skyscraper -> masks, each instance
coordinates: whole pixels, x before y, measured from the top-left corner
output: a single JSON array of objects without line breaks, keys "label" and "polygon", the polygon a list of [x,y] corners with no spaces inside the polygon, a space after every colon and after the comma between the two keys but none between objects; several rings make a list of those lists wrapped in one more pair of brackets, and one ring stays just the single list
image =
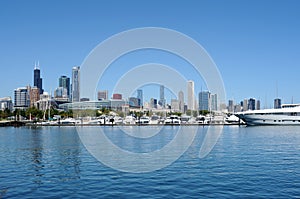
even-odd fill
[{"label": "skyscraper", "polygon": [[35,64],[34,73],[34,86],[35,86],[39,89],[39,93],[41,94],[43,93],[42,78],[41,79],[40,74],[39,63],[37,64]]},{"label": "skyscraper", "polygon": [[277,98],[275,99],[274,100],[274,108],[277,109],[281,108],[281,99]]},{"label": "skyscraper", "polygon": [[195,103],[194,88],[194,81],[190,80],[187,83],[187,96],[188,104],[187,102],[188,108],[188,109],[193,110],[195,110]]},{"label": "skyscraper", "polygon": [[233,113],[234,111],[234,101],[233,100],[229,100],[228,103],[228,111],[229,113]]},{"label": "skyscraper", "polygon": [[129,100],[129,106],[131,107],[135,107],[136,108],[140,107],[140,99],[136,97],[130,97]]},{"label": "skyscraper", "polygon": [[256,100],[254,98],[250,98],[248,101],[248,110],[255,110],[256,109],[256,105],[255,107],[256,104]]},{"label": "skyscraper", "polygon": [[211,110],[213,111],[217,111],[218,109],[218,105],[217,94],[211,94]]},{"label": "skyscraper", "polygon": [[14,90],[14,106],[15,108],[24,109],[28,108],[30,104],[30,100],[29,95],[28,88],[24,87],[20,88],[18,88]]},{"label": "skyscraper", "polygon": [[61,76],[59,79],[59,87],[65,88],[67,91],[67,95],[69,99],[70,97],[70,78],[66,76]]},{"label": "skyscraper", "polygon": [[76,66],[72,68],[72,102],[79,102],[80,100],[80,67],[78,66]]},{"label": "skyscraper", "polygon": [[256,103],[256,110],[260,110],[260,100],[257,100]]},{"label": "skyscraper", "polygon": [[243,101],[243,111],[247,111],[248,109],[248,101],[249,100],[245,99]]},{"label": "skyscraper", "polygon": [[199,94],[199,110],[204,111],[202,110],[210,111],[211,105],[210,101],[211,95],[209,91],[201,91]]},{"label": "skyscraper", "polygon": [[156,110],[157,106],[157,99],[151,98],[150,101],[150,106],[151,108],[155,108]]},{"label": "skyscraper", "polygon": [[160,98],[158,104],[164,108],[165,108],[166,101],[165,98],[164,89],[164,85],[160,85]]},{"label": "skyscraper", "polygon": [[138,89],[137,92],[137,97],[139,100],[140,105],[139,103],[140,108],[142,105],[143,107],[143,90],[142,89]]},{"label": "skyscraper", "polygon": [[29,97],[30,95],[29,99],[30,97],[30,107],[36,106],[35,105],[35,104],[40,98],[40,93],[38,92],[40,92],[38,88],[36,87],[31,87],[33,88],[28,87]]},{"label": "skyscraper", "polygon": [[184,95],[183,91],[179,91],[178,96],[179,109],[181,113],[184,113]]}]

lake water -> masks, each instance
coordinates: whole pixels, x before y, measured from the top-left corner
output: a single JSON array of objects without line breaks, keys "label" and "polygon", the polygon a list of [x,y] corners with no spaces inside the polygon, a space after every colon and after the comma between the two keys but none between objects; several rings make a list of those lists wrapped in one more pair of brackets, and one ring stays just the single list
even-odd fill
[{"label": "lake water", "polygon": [[[200,127],[191,145],[181,157],[167,167],[152,172],[142,173],[134,173],[118,171],[103,164],[91,155],[83,145],[75,127],[43,127],[31,128],[27,127],[15,128],[11,127],[5,128],[0,128],[0,198],[121,198],[202,198],[206,197],[217,198],[300,198],[300,127],[295,126],[289,127],[248,127],[226,126],[212,150],[205,158],[199,158],[199,150],[205,136],[207,127]],[[154,151],[162,147],[174,139],[178,127],[166,126],[161,129],[159,133],[150,138],[146,134],[152,131],[156,131],[158,127],[124,127],[131,132],[146,132],[145,138],[133,138],[116,127],[92,127],[96,128],[103,128],[107,136],[114,143],[125,150],[143,153]],[[191,127],[182,127],[187,134]]]}]

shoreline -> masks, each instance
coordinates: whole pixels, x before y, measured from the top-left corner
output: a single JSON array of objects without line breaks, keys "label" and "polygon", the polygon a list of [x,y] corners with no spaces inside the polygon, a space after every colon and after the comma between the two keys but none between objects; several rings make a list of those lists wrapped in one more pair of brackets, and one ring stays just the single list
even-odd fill
[{"label": "shoreline", "polygon": [[89,126],[100,126],[98,127],[107,126],[223,126],[221,125],[228,126],[245,126],[245,124],[232,123],[232,124],[223,124],[218,123],[210,124],[191,124],[187,123],[181,124],[41,124],[18,121],[1,121],[0,123],[0,127],[17,127],[26,126],[33,127],[52,126],[56,126],[54,127],[61,126],[76,126],[80,127]]}]

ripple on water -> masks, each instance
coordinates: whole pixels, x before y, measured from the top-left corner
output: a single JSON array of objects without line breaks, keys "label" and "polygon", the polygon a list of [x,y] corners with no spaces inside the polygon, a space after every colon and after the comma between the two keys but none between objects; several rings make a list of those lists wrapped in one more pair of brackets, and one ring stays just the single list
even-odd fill
[{"label": "ripple on water", "polygon": [[[256,197],[275,198],[291,198],[300,196],[300,127],[224,127],[224,131],[216,145],[208,156],[202,159],[198,158],[199,150],[206,132],[206,128],[200,128],[194,142],[185,154],[174,163],[163,169],[149,173],[134,174],[116,171],[103,165],[88,153],[81,143],[75,128],[71,127],[45,127],[34,129],[23,127],[19,128],[1,128],[0,135],[0,198],[76,198],[80,197],[85,198],[197,198],[205,197],[218,198],[252,198]],[[154,137],[154,141],[165,140],[155,145],[154,149],[167,142],[173,138],[167,128]],[[117,136],[119,132],[115,128],[113,134],[106,133],[117,144],[139,142],[135,138],[134,142],[125,142],[119,139],[131,139],[129,135]],[[151,143],[144,141],[147,146],[139,145],[121,146],[125,149],[144,152],[149,150]],[[140,132],[143,127],[139,127]]]}]

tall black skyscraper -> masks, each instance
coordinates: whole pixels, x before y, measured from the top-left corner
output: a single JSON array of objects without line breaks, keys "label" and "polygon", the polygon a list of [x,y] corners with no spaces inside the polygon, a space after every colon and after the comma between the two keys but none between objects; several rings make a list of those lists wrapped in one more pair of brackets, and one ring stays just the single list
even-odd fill
[{"label": "tall black skyscraper", "polygon": [[39,63],[37,64],[35,64],[34,73],[34,86],[36,86],[39,90],[40,94],[43,94],[42,77],[41,79],[40,74]]}]

